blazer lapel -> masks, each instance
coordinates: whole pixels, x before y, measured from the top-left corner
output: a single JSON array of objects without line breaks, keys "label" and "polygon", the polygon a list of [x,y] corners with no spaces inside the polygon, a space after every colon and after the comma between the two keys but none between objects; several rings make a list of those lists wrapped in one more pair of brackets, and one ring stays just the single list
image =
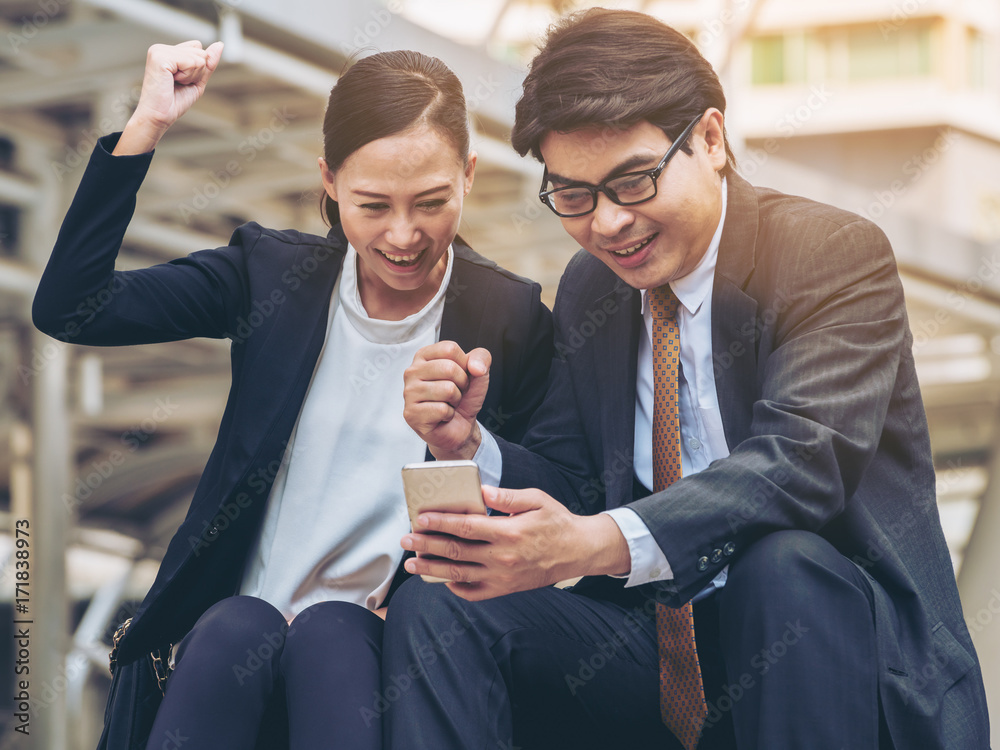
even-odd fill
[{"label": "blazer lapel", "polygon": [[600,330],[595,340],[593,370],[593,386],[600,418],[602,441],[604,447],[604,475],[606,479],[606,504],[609,509],[633,501],[634,431],[638,345],[641,326],[641,294],[616,278],[614,288],[597,299],[592,306],[595,311],[605,309],[606,300],[613,299],[617,305],[617,312],[607,314],[607,322]]},{"label": "blazer lapel", "polygon": [[[240,371],[254,370],[254,375],[246,378],[249,385],[240,392],[232,424],[222,427],[229,439],[225,446],[226,456],[219,472],[221,483],[230,489],[228,496],[206,493],[185,519],[189,532],[174,537],[154,587],[147,596],[148,610],[139,609],[143,624],[153,628],[162,608],[176,602],[168,588],[182,585],[184,574],[177,572],[193,563],[207,547],[218,562],[213,591],[221,597],[236,592],[247,550],[255,537],[264,513],[271,485],[303,401],[325,338],[332,291],[344,258],[346,245],[331,244],[328,256],[317,260],[314,245],[300,245],[294,261],[298,265],[311,256],[318,264],[295,291],[287,293],[284,301],[276,310],[266,336],[266,346],[251,336],[265,336],[262,328],[257,329],[242,346]],[[240,501],[241,511],[223,540],[210,543],[204,532],[232,497],[241,495],[253,501],[246,505]],[[181,555],[169,555],[176,545],[180,545]],[[336,230],[331,230],[330,239],[337,243]],[[173,571],[166,569],[170,559]],[[273,278],[280,278],[280,267]]]},{"label": "blazer lapel", "polygon": [[728,177],[727,213],[720,245],[713,289],[712,316],[712,344],[717,394],[728,447],[732,449],[749,435],[752,416],[752,406],[756,399],[756,378],[757,301],[743,291],[754,270],[759,211],[753,186],[734,173]]},{"label": "blazer lapel", "polygon": [[[466,255],[466,248],[456,242],[454,246],[455,255],[453,265],[453,269],[446,293],[441,325],[440,340],[451,340],[456,342],[466,351],[474,347],[478,340],[486,307],[486,298],[488,291],[475,284],[473,279],[466,277],[467,264],[458,261]],[[473,300],[479,304],[472,304]]]},{"label": "blazer lapel", "polygon": [[[256,408],[244,408],[242,413],[249,416],[253,423],[246,425],[250,443],[246,448],[252,456],[260,451],[263,437],[278,435],[286,439],[298,415],[326,338],[333,289],[343,263],[347,245],[345,240],[342,245],[332,245],[326,257],[317,262],[316,269],[302,279],[299,287],[285,295],[285,300],[276,311],[274,323],[264,346],[251,342],[247,366],[265,368],[266,377],[257,377],[264,386],[272,389],[270,393],[263,392],[252,394],[252,398],[259,400]],[[315,256],[315,246],[301,245],[294,262],[298,265]],[[331,230],[330,239],[337,242],[336,230]]]},{"label": "blazer lapel", "polygon": [[[456,242],[454,246],[454,254],[453,269],[446,292],[439,339],[443,341],[454,341],[466,352],[478,345],[488,291],[475,284],[473,279],[466,275],[468,264],[459,262],[459,259],[467,257],[466,247]],[[428,447],[425,451],[425,461],[435,460]],[[475,300],[478,304],[471,304]]]}]

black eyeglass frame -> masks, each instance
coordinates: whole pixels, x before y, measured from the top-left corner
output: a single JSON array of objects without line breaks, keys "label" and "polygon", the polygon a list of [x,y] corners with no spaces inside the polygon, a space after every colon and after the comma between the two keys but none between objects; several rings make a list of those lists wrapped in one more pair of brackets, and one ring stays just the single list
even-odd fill
[{"label": "black eyeglass frame", "polygon": [[[599,191],[616,204],[623,206],[639,205],[655,198],[658,192],[658,178],[674,155],[681,149],[695,127],[704,116],[704,112],[693,119],[673,142],[657,166],[651,169],[628,172],[612,176],[595,186],[585,183],[575,183],[545,191],[545,187],[548,180],[547,166],[544,168],[542,182],[538,195],[539,199],[558,216],[562,218],[574,218],[587,215],[596,210]],[[607,187],[609,183],[623,178],[644,175],[651,177],[653,185],[652,194],[637,201],[622,201],[613,190]],[[587,211],[565,214],[558,211],[549,199],[552,194],[566,190],[582,188],[588,190],[592,198],[592,206]]]}]

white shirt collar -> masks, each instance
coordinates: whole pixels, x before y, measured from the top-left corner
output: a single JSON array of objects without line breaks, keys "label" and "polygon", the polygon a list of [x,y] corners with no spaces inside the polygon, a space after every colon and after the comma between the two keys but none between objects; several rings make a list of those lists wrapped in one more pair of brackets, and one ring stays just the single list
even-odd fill
[{"label": "white shirt collar", "polygon": [[[727,179],[723,177],[721,185],[721,193],[722,203],[720,219],[707,251],[696,267],[686,275],[670,282],[670,286],[680,303],[691,314],[695,314],[708,295],[712,288],[720,243],[726,216],[727,204]],[[647,310],[647,290],[643,289],[641,293],[643,316]]]},{"label": "white shirt collar", "polygon": [[361,262],[355,249],[349,244],[335,294],[335,300],[357,330],[370,341],[387,344],[400,343],[410,340],[426,325],[439,325],[447,289],[452,274],[454,257],[453,245],[449,246],[447,253],[447,266],[439,288],[432,299],[420,310],[398,321],[392,321],[370,318],[361,301],[357,278],[357,263]]}]

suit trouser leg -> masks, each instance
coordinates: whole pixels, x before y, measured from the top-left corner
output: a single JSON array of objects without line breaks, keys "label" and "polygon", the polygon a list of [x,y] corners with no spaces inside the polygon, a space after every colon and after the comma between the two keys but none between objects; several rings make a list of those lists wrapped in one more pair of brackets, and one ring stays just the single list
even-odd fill
[{"label": "suit trouser leg", "polygon": [[480,602],[466,602],[440,584],[427,584],[414,576],[395,593],[387,618],[383,665],[383,693],[389,701],[385,728],[388,746],[396,750],[420,748],[509,750],[512,746],[558,750],[562,748],[677,748],[676,741],[660,720],[654,607],[637,610],[555,588],[543,588]]},{"label": "suit trouser leg", "polygon": [[294,750],[327,746],[332,743],[346,750],[377,750],[381,748],[381,723],[364,715],[361,709],[378,690],[383,620],[360,606],[342,602],[324,602],[303,610],[289,626],[273,606],[257,598],[241,596],[225,599],[208,609],[177,648],[175,671],[171,675],[147,747],[151,749],[182,747],[186,750],[276,748],[289,746]]},{"label": "suit trouser leg", "polygon": [[[483,602],[466,602],[439,585],[412,579],[397,592],[387,621],[383,665],[383,694],[390,700],[385,731],[392,748],[506,748],[513,743],[547,748],[676,747],[674,739],[659,722],[655,624],[649,608],[645,617],[619,605],[548,587]],[[875,750],[880,739],[872,581],[821,537],[805,532],[777,532],[756,543],[731,565],[729,583],[715,599],[695,606],[696,631],[708,703],[708,722],[699,747],[780,750],[784,748]]]},{"label": "suit trouser leg", "polygon": [[709,707],[709,718],[731,710],[739,749],[877,750],[879,739],[878,669],[873,608],[873,584],[859,568],[818,535],[800,531],[784,531],[771,534],[754,544],[731,566],[727,585],[719,595],[721,643],[730,692]]}]

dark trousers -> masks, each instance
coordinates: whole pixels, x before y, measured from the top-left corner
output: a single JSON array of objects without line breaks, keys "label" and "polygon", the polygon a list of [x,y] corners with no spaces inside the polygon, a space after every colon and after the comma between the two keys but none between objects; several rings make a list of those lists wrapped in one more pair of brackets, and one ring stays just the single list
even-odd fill
[{"label": "dark trousers", "polygon": [[[467,602],[440,586],[413,578],[396,592],[386,623],[383,664],[383,695],[395,684],[397,689],[385,718],[386,745],[396,750],[415,748],[460,748],[464,750],[653,748],[667,750],[681,747],[660,721],[654,601],[623,590],[603,598],[549,587],[481,602]],[[695,628],[710,714],[698,748],[849,750],[876,750],[880,745],[872,582],[820,536],[789,530],[762,539],[731,564],[727,587],[695,607]]]},{"label": "dark trousers", "polygon": [[288,625],[279,611],[259,598],[240,596],[222,600],[207,610],[177,648],[175,669],[172,673],[147,746],[148,750],[290,748],[294,750],[325,747],[378,750],[382,748],[381,713],[373,708],[379,695],[383,620],[362,607],[344,602],[323,602],[305,609]]}]

